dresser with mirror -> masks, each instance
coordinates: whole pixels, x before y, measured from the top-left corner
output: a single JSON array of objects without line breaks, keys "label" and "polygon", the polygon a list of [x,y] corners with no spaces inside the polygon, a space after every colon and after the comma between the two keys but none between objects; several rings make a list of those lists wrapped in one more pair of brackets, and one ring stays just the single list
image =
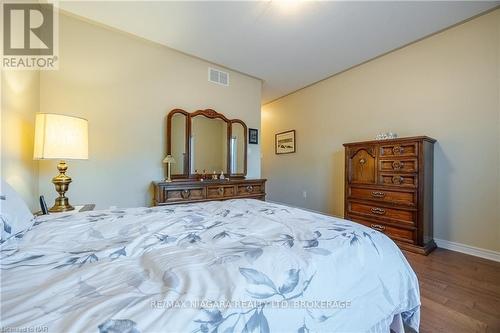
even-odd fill
[{"label": "dresser with mirror", "polygon": [[181,109],[174,109],[167,116],[166,123],[166,148],[167,154],[174,162],[170,165],[171,181],[153,181],[154,193],[154,205],[163,205],[204,201],[243,198],[265,199],[265,179],[247,179],[247,125],[240,119],[230,119],[212,109],[199,110],[191,113]]}]

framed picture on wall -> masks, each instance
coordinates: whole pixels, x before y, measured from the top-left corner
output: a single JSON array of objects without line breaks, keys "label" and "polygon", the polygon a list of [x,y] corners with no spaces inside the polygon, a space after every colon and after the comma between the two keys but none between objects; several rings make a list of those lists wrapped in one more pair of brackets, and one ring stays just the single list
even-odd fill
[{"label": "framed picture on wall", "polygon": [[295,130],[289,130],[291,131],[280,132],[282,133],[277,133],[275,136],[275,154],[284,154],[293,153],[296,151],[296,147]]},{"label": "framed picture on wall", "polygon": [[249,128],[249,144],[258,144],[258,129],[255,129]]}]

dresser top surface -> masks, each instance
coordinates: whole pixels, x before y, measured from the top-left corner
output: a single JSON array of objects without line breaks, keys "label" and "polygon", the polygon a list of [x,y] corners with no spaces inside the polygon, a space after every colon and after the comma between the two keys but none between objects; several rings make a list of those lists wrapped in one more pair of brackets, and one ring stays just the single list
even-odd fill
[{"label": "dresser top surface", "polygon": [[175,179],[171,182],[159,181],[153,181],[153,185],[168,185],[172,186],[179,185],[179,186],[197,184],[215,185],[236,184],[254,182],[264,182],[268,179],[254,178],[236,178],[234,179],[222,179],[224,180],[218,179],[217,180],[207,179],[202,181],[194,179]]},{"label": "dresser top surface", "polygon": [[411,137],[401,137],[392,139],[376,140],[371,140],[355,142],[345,143],[342,145],[347,146],[353,145],[368,144],[384,144],[388,143],[389,144],[398,142],[413,141],[427,141],[432,143],[436,142],[436,140],[430,137],[426,136],[415,136]]}]

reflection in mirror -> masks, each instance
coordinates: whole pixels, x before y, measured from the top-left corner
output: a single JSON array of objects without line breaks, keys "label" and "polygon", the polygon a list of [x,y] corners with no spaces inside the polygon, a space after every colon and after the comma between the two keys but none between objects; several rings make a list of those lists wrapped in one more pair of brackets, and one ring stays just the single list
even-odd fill
[{"label": "reflection in mirror", "polygon": [[236,122],[231,124],[232,128],[232,135],[230,144],[231,154],[231,174],[244,174],[245,152],[245,130],[242,124]]},{"label": "reflection in mirror", "polygon": [[183,174],[184,172],[184,168],[186,149],[186,124],[187,118],[185,114],[179,113],[175,113],[172,118],[171,127],[171,155],[175,158],[175,163],[171,164],[172,169],[170,174],[174,175]]},{"label": "reflection in mirror", "polygon": [[201,115],[191,118],[191,140],[190,144],[191,150],[191,174],[200,173],[204,170],[208,173],[212,173],[215,171],[218,175],[222,171],[227,174],[227,123],[221,119],[215,118],[211,119]]}]

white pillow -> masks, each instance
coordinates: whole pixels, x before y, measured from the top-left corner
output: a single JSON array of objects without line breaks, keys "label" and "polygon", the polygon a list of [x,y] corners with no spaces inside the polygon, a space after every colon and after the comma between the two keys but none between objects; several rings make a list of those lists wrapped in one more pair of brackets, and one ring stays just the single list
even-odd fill
[{"label": "white pillow", "polygon": [[3,242],[9,238],[18,235],[18,237],[32,226],[34,222],[34,216],[30,211],[27,205],[16,191],[2,179],[0,190],[0,226],[1,242]]}]

